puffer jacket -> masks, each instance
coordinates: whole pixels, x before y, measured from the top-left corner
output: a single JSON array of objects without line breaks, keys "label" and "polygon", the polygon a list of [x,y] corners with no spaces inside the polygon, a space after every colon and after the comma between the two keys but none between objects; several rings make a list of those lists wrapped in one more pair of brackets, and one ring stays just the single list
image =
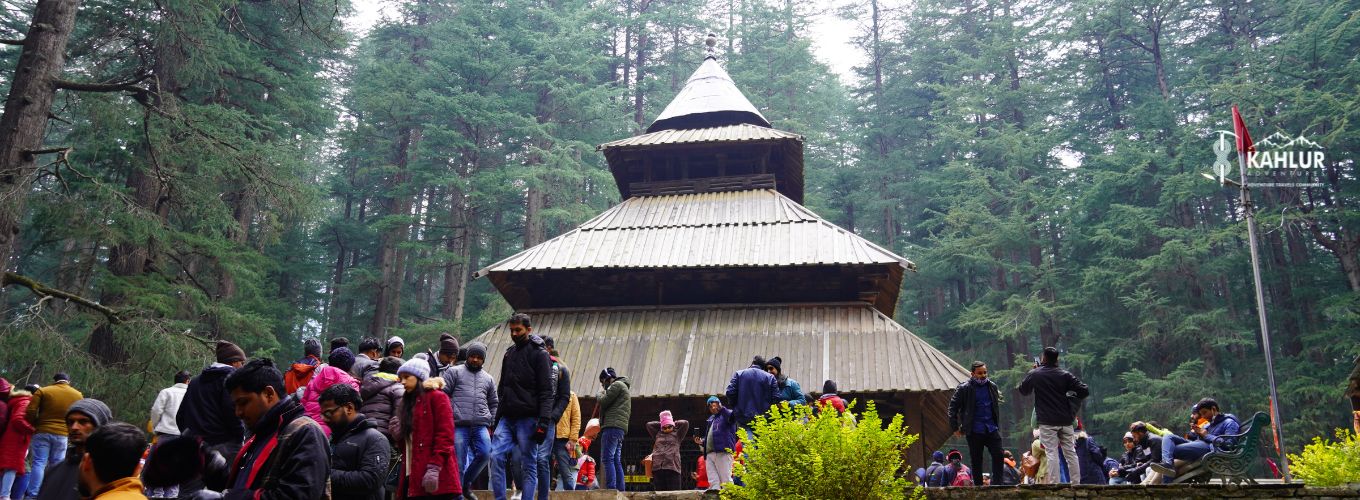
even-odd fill
[{"label": "puffer jacket", "polygon": [[495,418],[508,418],[512,419],[529,418],[536,418],[544,425],[550,425],[554,400],[555,384],[549,355],[545,349],[542,339],[535,335],[529,335],[526,340],[510,345],[504,354],[497,392],[500,399]]},{"label": "puffer jacket", "polygon": [[[398,435],[398,448],[403,454],[402,471],[397,491],[397,498],[408,498],[418,496],[458,494],[462,493],[458,462],[454,454],[454,430],[448,423],[454,419],[448,397],[443,391],[443,379],[433,377],[422,383],[423,390],[413,404],[410,424],[399,422],[404,417],[400,412],[395,427],[410,427],[409,437]],[[422,480],[430,465],[439,466],[438,483],[435,492],[426,492],[422,486]]]},{"label": "puffer jacket", "polygon": [[803,393],[800,384],[794,379],[782,376],[777,377],[778,385],[778,390],[776,394],[777,401],[786,401],[791,405],[797,405],[806,404],[806,397]]},{"label": "puffer jacket", "polygon": [[389,423],[400,407],[401,399],[405,392],[404,388],[394,374],[382,373],[377,373],[365,378],[361,384],[360,393],[363,403],[360,410],[374,426],[381,433],[392,442],[393,436],[389,430]]},{"label": "puffer jacket", "polygon": [[493,424],[499,403],[494,378],[484,369],[470,370],[465,363],[445,370],[440,374],[444,382],[444,391],[450,398],[454,418],[458,426],[470,427],[474,426],[489,427]]},{"label": "puffer jacket", "polygon": [[24,416],[31,399],[30,393],[23,391],[18,391],[10,396],[8,422],[0,437],[0,471],[23,471],[28,449],[36,429]]},{"label": "puffer jacket", "polygon": [[619,376],[614,381],[598,400],[601,408],[601,428],[618,428],[627,433],[631,414],[631,403],[630,390],[631,384],[627,377]]},{"label": "puffer jacket", "polygon": [[379,361],[370,358],[366,355],[357,353],[355,361],[350,371],[351,376],[361,381],[374,374],[379,371]]},{"label": "puffer jacket", "polygon": [[733,374],[725,393],[731,407],[735,413],[738,426],[745,426],[758,415],[765,413],[776,399],[778,388],[777,378],[767,372],[760,366],[753,365]]},{"label": "puffer jacket", "polygon": [[[358,382],[345,371],[330,365],[323,365],[314,375],[307,384],[302,398],[303,406],[307,415],[317,422],[323,421],[319,401],[320,396],[323,391],[333,385],[342,383],[347,384],[354,388],[357,392],[360,388]],[[329,426],[321,425],[327,439],[331,433]]]},{"label": "puffer jacket", "polygon": [[363,414],[358,414],[348,427],[341,432],[335,432],[332,441],[331,469],[330,473],[332,500],[381,500],[385,498],[384,491],[391,451],[389,442]]}]

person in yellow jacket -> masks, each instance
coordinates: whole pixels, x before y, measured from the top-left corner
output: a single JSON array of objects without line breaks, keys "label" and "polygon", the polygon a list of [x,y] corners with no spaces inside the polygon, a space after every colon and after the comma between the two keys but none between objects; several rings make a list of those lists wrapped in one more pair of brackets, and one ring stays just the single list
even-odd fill
[{"label": "person in yellow jacket", "polygon": [[86,439],[85,452],[79,467],[79,480],[82,496],[95,500],[145,500],[142,483],[139,478],[140,461],[146,449],[146,434],[134,426],[119,422],[100,427]]},{"label": "person in yellow jacket", "polygon": [[83,395],[70,384],[70,376],[65,373],[56,373],[53,378],[54,382],[34,392],[25,415],[27,420],[35,427],[35,434],[32,439],[29,450],[31,462],[31,476],[27,489],[27,497],[37,497],[41,487],[47,466],[62,462],[65,458],[68,445],[68,430],[65,418],[72,404],[82,399]]},{"label": "person in yellow jacket", "polygon": [[552,459],[556,460],[555,467],[559,482],[559,490],[572,490],[577,482],[577,458],[576,447],[582,423],[581,414],[578,398],[575,392],[571,391],[568,405],[557,425],[555,434],[556,438],[552,450]]}]

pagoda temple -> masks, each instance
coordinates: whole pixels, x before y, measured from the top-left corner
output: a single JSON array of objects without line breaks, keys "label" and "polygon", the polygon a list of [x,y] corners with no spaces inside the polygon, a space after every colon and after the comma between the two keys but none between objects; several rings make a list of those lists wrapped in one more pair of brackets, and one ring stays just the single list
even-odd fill
[{"label": "pagoda temple", "polygon": [[[572,388],[581,398],[583,421],[591,417],[600,387],[597,373],[609,366],[632,381],[633,412],[624,458],[627,471],[651,450],[644,425],[664,409],[696,423],[707,418],[705,398],[723,394],[733,372],[748,366],[754,355],[782,357],[784,374],[800,382],[805,392],[820,393],[824,380],[835,380],[844,399],[874,400],[886,419],[901,413],[911,431],[923,437],[907,454],[912,468],[927,465],[929,453],[949,438],[946,407],[954,388],[969,376],[966,369],[892,320],[905,271],[915,268],[912,262],[833,224],[804,207],[803,136],[773,128],[710,55],[644,134],[600,145],[623,201],[573,230],[477,271],[476,277],[487,277],[515,310],[532,314],[534,334],[554,337],[561,359],[572,371]],[[499,375],[501,355],[512,340],[502,324],[476,338],[488,346],[487,369]],[[696,446],[685,446],[686,482],[699,452]],[[627,480],[642,482],[640,465]]]}]

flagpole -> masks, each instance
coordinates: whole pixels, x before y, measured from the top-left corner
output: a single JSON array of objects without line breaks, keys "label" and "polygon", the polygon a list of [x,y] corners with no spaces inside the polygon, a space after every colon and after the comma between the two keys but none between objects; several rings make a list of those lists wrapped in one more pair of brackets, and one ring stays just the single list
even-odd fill
[{"label": "flagpole", "polygon": [[1241,197],[1241,205],[1245,212],[1248,229],[1251,260],[1253,270],[1258,317],[1261,331],[1271,400],[1271,419],[1277,438],[1281,441],[1280,460],[1281,472],[1286,483],[1292,482],[1287,455],[1283,449],[1284,438],[1282,432],[1282,423],[1279,411],[1280,407],[1273,365],[1273,357],[1268,326],[1266,306],[1264,298],[1259,255],[1257,247],[1257,238],[1253,204],[1250,197],[1250,191],[1247,181],[1247,152],[1238,150]]}]

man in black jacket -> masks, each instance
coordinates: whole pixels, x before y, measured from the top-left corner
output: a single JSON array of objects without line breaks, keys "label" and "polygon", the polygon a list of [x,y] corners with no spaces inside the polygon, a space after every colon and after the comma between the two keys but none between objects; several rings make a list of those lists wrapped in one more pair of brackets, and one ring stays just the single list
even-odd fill
[{"label": "man in black jacket", "polygon": [[980,361],[975,361],[972,365],[972,377],[958,386],[950,402],[948,413],[949,422],[956,436],[965,436],[969,447],[973,482],[975,486],[982,486],[982,453],[984,446],[991,455],[991,474],[1000,479],[1003,475],[1003,453],[1001,435],[999,431],[1000,415],[999,407],[1001,399],[998,387],[988,379],[988,371],[986,365]]},{"label": "man in black jacket", "polygon": [[[183,438],[201,439],[208,453],[219,455],[229,461],[238,453],[245,436],[245,429],[240,420],[234,416],[234,408],[229,392],[225,387],[225,381],[234,371],[244,365],[246,356],[243,350],[231,342],[219,341],[215,347],[215,361],[190,381],[176,415],[176,422]],[[226,488],[222,477],[206,473],[206,477],[192,479],[180,485],[181,495],[204,489],[219,490]]]},{"label": "man in black jacket", "polygon": [[1058,367],[1059,354],[1056,348],[1046,347],[1043,352],[1042,362],[1027,374],[1017,390],[1023,395],[1034,394],[1036,419],[1039,426],[1040,442],[1047,451],[1049,484],[1061,483],[1059,455],[1056,450],[1060,449],[1068,468],[1069,477],[1074,483],[1080,481],[1080,466],[1075,448],[1076,437],[1072,424],[1076,417],[1075,409],[1080,400],[1090,395],[1088,387],[1069,372]]},{"label": "man in black jacket", "polygon": [[553,429],[551,422],[556,382],[553,377],[550,358],[542,338],[532,334],[531,320],[527,314],[516,313],[505,322],[513,342],[504,355],[497,390],[499,397],[492,448],[491,488],[496,500],[505,500],[506,460],[514,451],[523,476],[522,499],[534,498],[538,481],[537,446],[546,441]]},{"label": "man in black jacket", "polygon": [[324,496],[330,471],[329,444],[320,425],[305,415],[304,409],[294,396],[285,393],[283,376],[269,358],[251,361],[227,377],[225,385],[231,396],[236,414],[251,431],[251,438],[244,443],[241,453],[232,465],[223,498],[227,500],[319,500]]},{"label": "man in black jacket", "polygon": [[347,384],[335,384],[323,391],[319,397],[322,418],[332,430],[331,473],[332,499],[337,500],[381,500],[385,497],[383,488],[387,475],[391,449],[388,441],[364,415],[357,412],[361,402],[359,393]]}]

